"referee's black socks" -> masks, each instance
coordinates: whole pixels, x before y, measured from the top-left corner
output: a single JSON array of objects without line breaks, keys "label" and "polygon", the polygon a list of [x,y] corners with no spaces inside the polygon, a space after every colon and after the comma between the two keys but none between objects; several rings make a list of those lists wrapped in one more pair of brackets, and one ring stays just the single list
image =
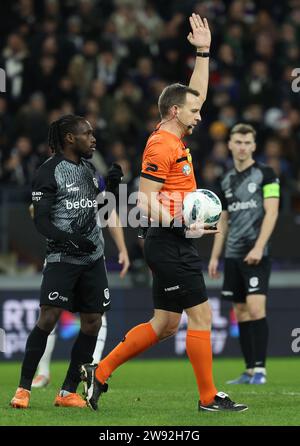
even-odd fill
[{"label": "referee's black socks", "polygon": [[24,359],[22,364],[21,375],[19,386],[30,391],[33,378],[41,358],[43,356],[46,346],[49,333],[41,329],[36,325],[33,329],[29,335],[26,343]]}]

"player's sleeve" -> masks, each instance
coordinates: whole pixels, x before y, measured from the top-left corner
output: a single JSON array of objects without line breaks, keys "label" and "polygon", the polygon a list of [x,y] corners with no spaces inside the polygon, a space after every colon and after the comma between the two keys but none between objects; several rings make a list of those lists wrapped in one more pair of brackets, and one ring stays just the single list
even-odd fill
[{"label": "player's sleeve", "polygon": [[104,177],[103,178],[100,174],[96,173],[96,177],[98,185],[99,192],[102,193],[105,191],[106,187],[106,183]]},{"label": "player's sleeve", "polygon": [[104,177],[102,176],[97,172],[95,174],[96,180],[97,178],[98,188],[99,193],[97,196],[97,202],[98,210],[102,209],[103,207],[107,205],[108,201],[105,197],[106,193],[106,183]]},{"label": "player's sleeve", "polygon": [[96,168],[91,161],[84,160],[85,163],[91,171],[93,176],[93,178],[95,178],[97,182],[97,185],[99,193],[101,193],[105,191],[106,187],[106,183],[104,177],[98,172]]},{"label": "player's sleeve", "polygon": [[56,199],[57,185],[52,169],[42,167],[38,170],[32,184],[32,203],[34,207],[34,221],[37,231],[49,239],[57,241],[65,241],[68,234],[55,226],[51,221],[51,215],[52,207]]},{"label": "player's sleeve", "polygon": [[228,205],[222,186],[222,180],[220,177],[217,181],[215,190],[214,191],[218,196],[221,202],[222,206],[222,210],[227,210],[228,206]]},{"label": "player's sleeve", "polygon": [[142,166],[141,176],[148,179],[162,183],[164,183],[170,170],[172,163],[172,159],[169,152],[166,148],[164,144],[160,142],[153,143],[146,151],[145,150]]},{"label": "player's sleeve", "polygon": [[269,198],[280,198],[280,184],[279,179],[272,168],[266,165],[263,169],[263,180],[262,185],[263,197],[264,199]]},{"label": "player's sleeve", "polygon": [[55,178],[52,169],[47,169],[43,166],[42,168],[38,169],[32,184],[32,203],[34,207],[34,213],[35,217],[42,215],[48,214],[50,215],[53,204],[56,198],[57,186]]}]

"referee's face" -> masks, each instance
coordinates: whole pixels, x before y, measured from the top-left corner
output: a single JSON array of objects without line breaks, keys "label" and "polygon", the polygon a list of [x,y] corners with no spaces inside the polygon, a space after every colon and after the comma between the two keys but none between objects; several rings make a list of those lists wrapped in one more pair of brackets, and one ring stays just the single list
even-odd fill
[{"label": "referee's face", "polygon": [[88,121],[83,121],[78,124],[78,130],[74,136],[74,144],[73,149],[76,154],[83,158],[88,159],[92,157],[94,152],[96,149],[96,139],[93,133],[93,129],[91,125]]},{"label": "referee's face", "polygon": [[245,162],[252,159],[256,146],[253,134],[251,133],[244,134],[238,133],[234,133],[236,134],[231,135],[228,146],[232,154],[234,161]]},{"label": "referee's face", "polygon": [[191,135],[194,129],[201,120],[200,111],[201,106],[200,105],[200,98],[190,93],[186,93],[186,100],[184,105],[178,108],[176,117],[178,121],[184,128],[184,133],[187,135]]}]

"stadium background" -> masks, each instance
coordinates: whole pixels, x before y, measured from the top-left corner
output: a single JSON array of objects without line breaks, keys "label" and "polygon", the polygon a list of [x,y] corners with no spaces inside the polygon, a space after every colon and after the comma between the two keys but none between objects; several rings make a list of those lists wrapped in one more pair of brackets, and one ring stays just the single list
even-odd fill
[{"label": "stadium background", "polygon": [[[300,218],[300,95],[291,85],[297,81],[292,71],[300,65],[300,1],[256,1],[130,0],[18,0],[1,3],[0,28],[0,66],[6,73],[6,90],[0,96],[0,327],[6,330],[7,352],[0,354],[0,361],[21,359],[25,341],[37,318],[39,285],[44,252],[44,241],[37,233],[28,215],[31,181],[36,169],[50,154],[46,141],[48,124],[64,113],[84,114],[96,130],[97,145],[94,163],[103,176],[114,160],[122,166],[129,193],[137,190],[142,151],[147,138],[159,120],[156,103],[161,90],[168,84],[176,81],[187,82],[193,67],[195,53],[185,38],[188,32],[188,16],[192,10],[208,18],[212,32],[209,93],[202,111],[202,123],[187,141],[192,152],[198,186],[214,190],[217,178],[232,164],[226,146],[228,131],[232,125],[242,120],[252,124],[258,132],[257,159],[273,167],[281,181],[280,217],[273,239],[274,266],[269,299],[269,315],[271,327],[270,354],[274,356],[295,356],[299,349],[291,349],[296,336],[291,333],[299,324],[300,259],[299,252]],[[150,277],[143,260],[142,247],[136,236],[136,230],[128,228],[125,232],[132,264],[130,272],[124,281],[120,281],[118,275],[117,253],[110,238],[106,236],[106,255],[113,300],[106,350],[112,347],[128,328],[151,315]],[[221,356],[240,356],[237,338],[237,326],[229,307],[219,302],[220,283],[207,280],[213,311],[213,342],[215,354]],[[59,338],[53,358],[67,358],[78,327],[78,318],[64,313],[58,332]],[[153,357],[184,355],[184,320],[182,329],[177,337],[158,346],[149,353]],[[206,266],[211,242],[208,238],[198,243]]]}]

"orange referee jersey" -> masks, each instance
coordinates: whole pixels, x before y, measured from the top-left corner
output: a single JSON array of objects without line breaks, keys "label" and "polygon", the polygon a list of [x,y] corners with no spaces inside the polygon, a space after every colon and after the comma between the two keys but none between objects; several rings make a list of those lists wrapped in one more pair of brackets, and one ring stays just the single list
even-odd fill
[{"label": "orange referee jersey", "polygon": [[[196,184],[191,155],[182,140],[175,135],[162,129],[157,129],[149,138],[143,156],[141,176],[157,182],[163,183],[162,189],[160,190],[159,199],[165,206],[169,207],[171,214],[177,216],[182,207],[182,201],[185,194],[196,189]],[[174,213],[174,204],[176,210]]]}]

